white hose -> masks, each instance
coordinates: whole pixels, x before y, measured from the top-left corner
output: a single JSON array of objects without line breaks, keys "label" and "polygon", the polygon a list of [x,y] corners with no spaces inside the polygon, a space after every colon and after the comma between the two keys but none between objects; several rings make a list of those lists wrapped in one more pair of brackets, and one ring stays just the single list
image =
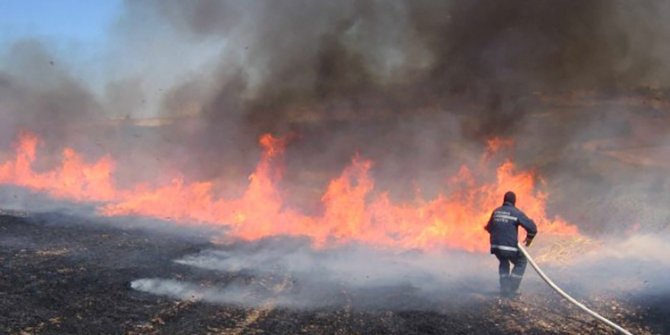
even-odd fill
[{"label": "white hose", "polygon": [[566,293],[560,288],[549,278],[546,275],[539,267],[525,249],[519,244],[518,246],[522,253],[524,254],[528,261],[541,278],[553,289],[564,298],[578,307],[600,321],[615,329],[622,334],[631,335],[633,334],[625,329],[588,308],[570,296]]}]

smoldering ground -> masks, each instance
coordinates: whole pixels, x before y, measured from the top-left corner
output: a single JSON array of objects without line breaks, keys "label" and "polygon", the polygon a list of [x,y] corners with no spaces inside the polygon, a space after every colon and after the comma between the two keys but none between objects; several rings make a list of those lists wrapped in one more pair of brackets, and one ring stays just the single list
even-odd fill
[{"label": "smoldering ground", "polygon": [[[378,250],[362,246],[348,246],[327,250],[314,250],[307,241],[291,238],[273,238],[251,243],[206,250],[174,260],[178,264],[206,271],[193,279],[163,278],[143,278],[132,281],[131,287],[140,291],[182,299],[255,308],[265,304],[292,309],[309,309],[338,308],[346,305],[356,309],[419,310],[436,310],[444,306],[459,308],[497,296],[497,262],[493,256],[450,251],[436,252]],[[562,256],[547,254],[541,241],[539,248],[529,248],[531,254],[539,253],[540,265],[561,286],[579,298],[605,295],[626,299],[633,299],[651,294],[664,294],[669,291],[666,272],[670,265],[661,254],[667,247],[663,237],[646,235],[610,241],[587,252],[564,250]],[[545,294],[551,289],[534,273],[529,264],[522,288],[524,295]],[[217,280],[217,276],[231,273],[235,276]]]},{"label": "smoldering ground", "polygon": [[[468,263],[468,259],[477,259],[471,255],[455,253],[449,258],[425,255],[418,251],[402,253],[383,252],[362,246],[352,246],[329,250],[314,250],[307,241],[284,238],[276,238],[228,249],[208,250],[176,260],[177,264],[208,270],[213,277],[218,272],[231,272],[260,279],[255,281],[240,279],[226,283],[218,283],[203,289],[195,282],[150,278],[133,281],[132,287],[142,291],[173,296],[184,299],[201,299],[208,302],[252,306],[268,302],[281,306],[300,309],[336,307],[347,304],[361,308],[373,308],[424,309],[437,302],[430,297],[431,293],[440,292],[445,293],[445,284],[460,281],[459,277],[477,273],[479,263]],[[462,300],[451,294],[455,304]],[[460,266],[458,274],[450,266]],[[344,297],[341,292],[347,292],[351,297]]]}]

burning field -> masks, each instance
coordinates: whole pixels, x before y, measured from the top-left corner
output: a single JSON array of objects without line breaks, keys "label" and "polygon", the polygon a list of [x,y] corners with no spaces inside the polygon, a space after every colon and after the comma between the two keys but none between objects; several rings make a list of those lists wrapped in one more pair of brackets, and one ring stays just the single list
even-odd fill
[{"label": "burning field", "polygon": [[337,3],[294,1],[166,1],[120,2],[97,43],[78,44],[47,35],[0,38],[0,334],[216,334],[289,333],[364,334],[535,334],[614,333],[556,295],[528,268],[518,299],[499,299],[496,260],[489,253],[489,235],[483,228],[507,190],[517,193],[517,206],[536,222],[540,234],[529,251],[556,282],[588,306],[636,334],[668,334],[670,206],[670,26],[666,21],[670,8],[665,2],[585,1],[574,4],[552,1],[445,1],[343,1]]},{"label": "burning field", "polygon": [[[470,253],[427,254],[415,253],[388,254],[360,246],[327,251],[315,251],[306,239],[274,238],[256,242],[239,242],[223,245],[210,242],[211,227],[192,228],[187,231],[159,221],[89,219],[61,214],[31,214],[12,212],[0,216],[2,274],[1,332],[11,334],[145,334],[354,333],[424,334],[429,333],[497,334],[514,333],[570,334],[575,333],[612,333],[563,301],[535,277],[530,276],[524,284],[524,300],[499,300],[496,291],[495,264]],[[659,295],[639,287],[623,289],[636,281],[630,273],[617,279],[598,277],[605,287],[590,287],[564,272],[575,268],[556,265],[549,269],[584,301],[637,334],[661,333],[667,330],[667,295]],[[646,288],[663,285],[662,278],[649,278],[653,283],[638,284]],[[645,292],[644,297],[624,292]]]}]

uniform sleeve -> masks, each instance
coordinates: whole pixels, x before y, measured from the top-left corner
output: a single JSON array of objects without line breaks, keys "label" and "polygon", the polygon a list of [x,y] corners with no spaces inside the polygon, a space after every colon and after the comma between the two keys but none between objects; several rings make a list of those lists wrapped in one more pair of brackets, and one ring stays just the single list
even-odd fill
[{"label": "uniform sleeve", "polygon": [[519,211],[518,221],[521,226],[525,229],[527,233],[527,237],[531,239],[534,238],[537,233],[538,232],[537,227],[533,220],[527,217],[523,212]]},{"label": "uniform sleeve", "polygon": [[493,213],[492,213],[489,220],[488,220],[487,224],[484,228],[487,232],[491,232],[491,227],[493,219]]}]

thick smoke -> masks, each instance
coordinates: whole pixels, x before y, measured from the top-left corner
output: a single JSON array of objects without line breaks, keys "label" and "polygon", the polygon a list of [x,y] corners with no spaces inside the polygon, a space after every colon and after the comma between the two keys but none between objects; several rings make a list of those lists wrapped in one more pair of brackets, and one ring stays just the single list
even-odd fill
[{"label": "thick smoke", "polygon": [[[669,9],[662,1],[633,5],[626,2],[588,1],[572,4],[544,1],[529,3],[522,1],[497,2],[481,1],[433,3],[420,1],[402,2],[346,1],[335,4],[305,1],[282,2],[258,1],[245,3],[200,1],[192,3],[162,2],[152,7],[189,39],[224,39],[229,53],[236,55],[238,64],[231,64],[232,57],[223,57],[220,67],[229,73],[216,74],[219,80],[209,101],[203,101],[202,111],[215,127],[228,118],[240,117],[258,132],[273,131],[286,132],[294,127],[323,125],[326,129],[339,122],[371,120],[390,123],[391,128],[400,126],[387,119],[415,114],[452,112],[466,114],[464,127],[469,136],[509,135],[517,131],[525,116],[532,112],[533,92],[552,94],[568,91],[589,90],[604,91],[645,87],[666,88],[669,84],[666,41],[670,30],[664,18]],[[185,99],[189,90],[181,85],[174,93]],[[227,69],[238,66],[239,72]]]},{"label": "thick smoke", "polygon": [[[320,171],[320,186],[346,164],[354,151],[376,161],[375,172],[382,184],[395,197],[402,197],[417,185],[429,193],[436,177],[450,174],[484,139],[494,136],[513,137],[519,142],[518,161],[551,175],[575,168],[584,157],[578,144],[595,138],[630,136],[629,118],[646,112],[626,107],[627,111],[614,111],[602,101],[634,95],[644,107],[651,99],[665,99],[670,79],[667,42],[670,28],[664,19],[670,9],[664,2],[584,1],[580,3],[507,1],[434,2],[430,1],[341,1],[336,4],[309,1],[187,2],[128,3],[127,29],[144,31],[146,22],[132,13],[149,13],[171,29],[169,38],[179,46],[165,51],[177,52],[181,45],[221,45],[213,60],[171,87],[161,99],[162,115],[198,115],[197,121],[185,128],[182,121],[165,131],[176,145],[197,148],[182,165],[203,177],[217,176],[229,169],[231,159],[249,167],[255,160],[255,139],[263,132],[300,135],[289,149],[287,181],[304,182],[303,170]],[[663,136],[651,139],[654,144],[665,142]],[[210,157],[223,153],[223,159],[211,161]],[[591,192],[602,192],[600,183]]]},{"label": "thick smoke", "polygon": [[[188,180],[240,180],[242,185],[258,159],[257,137],[264,132],[290,136],[284,187],[290,195],[287,205],[314,208],[327,181],[338,174],[356,152],[373,160],[378,189],[390,191],[391,198],[411,198],[418,187],[430,198],[439,190],[438,183],[465,163],[475,163],[485,139],[495,136],[511,137],[517,143],[513,158],[524,168],[534,168],[547,178],[551,209],[583,227],[602,226],[606,222],[649,225],[635,214],[654,213],[653,227],[667,227],[667,213],[659,204],[666,202],[670,184],[662,169],[669,163],[655,155],[649,176],[639,176],[637,156],[629,148],[667,144],[667,90],[670,83],[668,39],[670,6],[665,1],[582,1],[575,3],[548,1],[340,1],[336,3],[308,1],[127,1],[117,22],[110,28],[105,56],[94,64],[103,81],[77,76],[76,66],[48,47],[50,41],[19,41],[2,54],[6,61],[0,73],[0,113],[3,122],[2,143],[6,149],[20,129],[36,132],[46,140],[40,150],[54,156],[42,165],[53,165],[62,146],[72,146],[94,158],[108,152],[118,160],[116,175],[122,184],[153,179],[159,170],[182,171]],[[218,185],[227,192],[240,192],[234,185]],[[653,132],[644,132],[645,122],[655,127]],[[594,207],[604,215],[592,218]],[[619,180],[627,180],[626,185],[614,186]],[[143,123],[137,118],[154,118]]]}]

